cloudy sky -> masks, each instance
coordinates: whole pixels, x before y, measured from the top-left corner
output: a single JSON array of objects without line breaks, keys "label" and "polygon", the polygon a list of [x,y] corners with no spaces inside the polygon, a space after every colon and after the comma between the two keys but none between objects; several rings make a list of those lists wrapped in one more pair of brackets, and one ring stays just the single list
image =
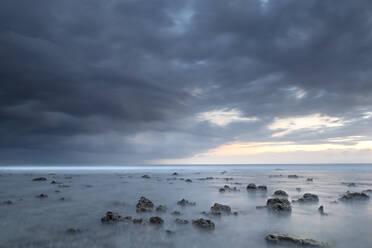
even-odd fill
[{"label": "cloudy sky", "polygon": [[345,163],[372,162],[372,1],[368,0],[240,0],[105,0],[17,0],[1,0],[0,6],[0,164],[124,164],[165,163]]}]

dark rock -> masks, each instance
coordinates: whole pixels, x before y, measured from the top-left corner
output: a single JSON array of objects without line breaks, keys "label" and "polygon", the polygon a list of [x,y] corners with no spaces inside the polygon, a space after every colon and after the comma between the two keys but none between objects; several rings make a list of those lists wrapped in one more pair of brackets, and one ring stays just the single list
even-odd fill
[{"label": "dark rock", "polygon": [[363,200],[369,200],[369,196],[366,194],[362,192],[363,193],[353,192],[354,193],[347,191],[343,196],[338,199],[341,201],[346,201]]},{"label": "dark rock", "polygon": [[32,181],[45,181],[48,179],[44,177],[40,177],[32,179]]},{"label": "dark rock", "polygon": [[268,207],[266,206],[256,206],[256,209],[266,209]]},{"label": "dark rock", "polygon": [[76,234],[82,232],[80,229],[76,228],[68,228],[66,231],[66,233],[72,234]]},{"label": "dark rock", "polygon": [[176,218],[175,221],[176,224],[184,224],[182,225],[187,224],[190,222],[188,220],[184,219]]},{"label": "dark rock", "polygon": [[227,191],[230,192],[236,192],[240,190],[235,187],[232,187],[234,188],[227,186],[229,185],[224,185],[224,187],[219,189],[219,193],[220,192],[222,193]]},{"label": "dark rock", "polygon": [[49,196],[46,194],[41,193],[41,194],[36,196],[36,197],[41,198],[46,198]]},{"label": "dark rock", "polygon": [[122,220],[122,217],[117,213],[113,213],[115,212],[108,211],[105,216],[101,218],[101,222],[107,224],[109,224],[117,222]]},{"label": "dark rock", "polygon": [[288,235],[286,234],[270,234],[265,237],[266,241],[271,244],[284,245],[282,246],[306,247],[323,248],[328,247],[328,243],[318,241],[313,239],[306,239]]},{"label": "dark rock", "polygon": [[150,176],[146,174],[142,176],[142,178],[149,179],[150,179]]},{"label": "dark rock", "polygon": [[291,204],[287,199],[283,198],[271,198],[267,200],[267,204],[266,205],[269,210],[277,212],[291,212],[292,208],[291,209]]},{"label": "dark rock", "polygon": [[14,203],[10,200],[7,200],[3,202],[3,204],[7,205],[11,205]]},{"label": "dark rock", "polygon": [[328,214],[324,212],[324,207],[322,204],[318,209],[318,210],[321,215],[328,215]]},{"label": "dark rock", "polygon": [[192,182],[192,180],[190,179],[186,179],[185,182]]},{"label": "dark rock", "polygon": [[143,219],[141,218],[134,218],[133,221],[134,224],[141,224],[143,221]]},{"label": "dark rock", "polygon": [[136,211],[139,212],[148,212],[152,211],[152,210],[154,206],[154,204],[148,199],[142,196],[139,200],[137,204],[136,205]]},{"label": "dark rock", "polygon": [[215,225],[211,220],[200,218],[192,221],[193,225],[199,228],[207,230],[213,230],[215,227]]},{"label": "dark rock", "polygon": [[149,222],[151,223],[149,224],[162,225],[164,222],[165,221],[161,218],[157,216],[153,216],[155,217],[150,217]]},{"label": "dark rock", "polygon": [[356,187],[356,183],[350,182],[352,183],[341,183],[349,187]]},{"label": "dark rock", "polygon": [[287,197],[288,195],[285,191],[281,190],[276,190],[273,195],[278,196]]},{"label": "dark rock", "polygon": [[299,198],[298,201],[300,203],[315,203],[319,202],[319,199],[317,195],[309,193],[306,193],[302,196],[304,197]]},{"label": "dark rock", "polygon": [[178,200],[177,205],[185,207],[183,206],[194,206],[197,204],[194,202],[189,202],[188,200],[184,199],[183,199],[179,201]]},{"label": "dark rock", "polygon": [[215,203],[211,208],[211,212],[221,212],[229,214],[231,213],[231,208],[230,206],[217,203]]},{"label": "dark rock", "polygon": [[255,184],[251,183],[249,185],[248,183],[247,190],[256,190],[257,188],[257,186]]},{"label": "dark rock", "polygon": [[54,180],[50,183],[52,184],[56,184],[58,183]]},{"label": "dark rock", "polygon": [[300,177],[297,175],[288,175],[288,179],[289,178],[295,179]]},{"label": "dark rock", "polygon": [[62,197],[58,200],[64,201],[65,199],[65,197]]},{"label": "dark rock", "polygon": [[259,190],[263,191],[267,191],[267,186],[263,185],[260,185],[256,188]]},{"label": "dark rock", "polygon": [[173,211],[171,214],[175,216],[179,216],[182,214],[178,211]]},{"label": "dark rock", "polygon": [[180,175],[176,172],[175,172],[171,175],[176,176]]},{"label": "dark rock", "polygon": [[313,182],[313,178],[307,178],[307,180],[305,181],[312,182]]},{"label": "dark rock", "polygon": [[62,183],[58,185],[58,187],[63,188],[68,188],[71,186],[63,184]]},{"label": "dark rock", "polygon": [[53,192],[57,193],[60,193],[60,190],[56,190]]},{"label": "dark rock", "polygon": [[169,230],[165,230],[165,231],[168,235],[172,235],[175,234],[175,231]]},{"label": "dark rock", "polygon": [[159,205],[156,209],[157,212],[166,212],[167,211],[167,207],[163,205]]},{"label": "dark rock", "polygon": [[219,191],[220,193],[224,193],[226,191],[225,188],[220,188]]},{"label": "dark rock", "polygon": [[298,192],[301,192],[301,188],[296,188],[297,193]]}]

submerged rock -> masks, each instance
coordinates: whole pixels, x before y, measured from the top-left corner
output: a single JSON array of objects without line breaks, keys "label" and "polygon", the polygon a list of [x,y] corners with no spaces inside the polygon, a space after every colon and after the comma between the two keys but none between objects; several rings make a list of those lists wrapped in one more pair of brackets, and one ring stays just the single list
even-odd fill
[{"label": "submerged rock", "polygon": [[283,198],[270,198],[269,200],[268,198],[266,205],[269,210],[277,212],[282,212],[286,213],[291,212],[292,208],[291,209],[291,204],[287,199]]},{"label": "submerged rock", "polygon": [[42,193],[40,194],[35,197],[40,198],[43,199],[41,198],[46,198],[49,196],[46,194]]},{"label": "submerged rock", "polygon": [[307,180],[305,181],[312,182],[313,182],[313,178],[307,178]]},{"label": "submerged rock", "polygon": [[362,192],[361,193],[355,192],[352,193],[352,192],[347,191],[343,196],[338,199],[341,201],[346,201],[363,200],[369,200],[369,196],[366,193]]},{"label": "submerged rock", "polygon": [[227,191],[230,192],[236,192],[240,190],[235,187],[231,187],[227,185],[224,185],[224,187],[219,189],[219,193],[220,192],[222,193]]},{"label": "submerged rock", "polygon": [[178,211],[173,211],[171,214],[175,216],[179,216],[182,214]]},{"label": "submerged rock", "polygon": [[122,218],[119,214],[114,212],[108,211],[105,216],[101,218],[101,222],[107,224],[109,224],[114,223],[122,220]]},{"label": "submerged rock", "polygon": [[306,247],[323,248],[328,247],[328,243],[318,241],[313,239],[304,238],[300,238],[293,236],[285,234],[270,234],[265,237],[265,239],[268,243],[273,244],[298,247]]},{"label": "submerged rock", "polygon": [[278,196],[287,197],[288,195],[285,191],[281,190],[276,190],[273,195]]},{"label": "submerged rock", "polygon": [[321,215],[328,215],[328,214],[324,212],[324,207],[322,204],[318,209],[318,210]]},{"label": "submerged rock", "polygon": [[40,177],[32,179],[32,181],[47,181],[47,178],[43,177]]},{"label": "submerged rock", "polygon": [[159,205],[156,209],[157,212],[166,212],[167,211],[167,207],[163,205]]},{"label": "submerged rock", "polygon": [[131,221],[135,224],[141,224],[143,221],[143,219],[141,218],[135,218]]},{"label": "submerged rock", "polygon": [[11,205],[14,203],[10,200],[7,200],[2,203],[5,205]]},{"label": "submerged rock", "polygon": [[176,224],[182,224],[182,225],[190,223],[189,222],[189,221],[185,219],[176,218],[175,221]]},{"label": "submerged rock", "polygon": [[288,175],[288,179],[289,178],[295,179],[300,177],[297,175]]},{"label": "submerged rock", "polygon": [[164,222],[165,221],[161,218],[157,216],[153,216],[155,217],[150,217],[149,222],[151,223],[149,224],[162,225]]},{"label": "submerged rock", "polygon": [[217,203],[215,203],[211,208],[211,212],[221,212],[229,214],[231,213],[231,208],[230,206]]},{"label": "submerged rock", "polygon": [[192,182],[192,180],[190,179],[186,179],[185,182]]},{"label": "submerged rock", "polygon": [[306,193],[302,196],[304,197],[299,198],[298,201],[300,203],[315,203],[319,202],[319,198],[316,194]]},{"label": "submerged rock", "polygon": [[183,199],[179,201],[178,200],[177,205],[185,207],[183,206],[194,206],[197,204],[194,202],[189,202],[188,200],[184,199]]},{"label": "submerged rock", "polygon": [[194,220],[193,219],[192,224],[195,226],[199,228],[207,230],[211,230],[215,228],[215,223],[208,219],[199,218],[199,219]]},{"label": "submerged rock", "polygon": [[150,176],[146,174],[142,176],[142,178],[149,179],[150,179]]},{"label": "submerged rock", "polygon": [[263,185],[259,185],[258,187],[257,185],[257,189],[263,191],[267,191],[267,186]]},{"label": "submerged rock", "polygon": [[68,228],[66,231],[66,233],[73,234],[79,233],[83,231],[78,228]]},{"label": "submerged rock", "polygon": [[142,196],[139,200],[136,206],[136,211],[139,212],[144,212],[148,211],[148,212],[152,211],[152,210],[154,206],[154,205],[151,200],[147,199],[147,198]]}]

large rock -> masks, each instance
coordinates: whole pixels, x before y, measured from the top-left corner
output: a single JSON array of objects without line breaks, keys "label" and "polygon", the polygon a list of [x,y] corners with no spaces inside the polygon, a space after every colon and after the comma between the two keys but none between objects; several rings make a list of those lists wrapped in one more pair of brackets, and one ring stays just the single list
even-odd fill
[{"label": "large rock", "polygon": [[141,212],[152,211],[152,210],[154,206],[154,205],[151,200],[147,199],[147,198],[142,196],[138,202],[136,206],[136,210],[137,212]]},{"label": "large rock", "polygon": [[210,220],[201,218],[197,219],[192,221],[193,225],[197,227],[202,229],[211,230],[215,228],[215,224]]},{"label": "large rock", "polygon": [[230,206],[217,203],[215,203],[211,208],[211,212],[215,212],[216,213],[218,212],[230,214],[231,212],[231,208]]},{"label": "large rock", "polygon": [[347,191],[343,196],[338,199],[341,201],[346,201],[363,200],[369,200],[369,196],[366,193],[362,192],[361,193],[355,192],[352,193],[352,192]]},{"label": "large rock", "polygon": [[267,200],[267,204],[266,205],[268,209],[272,211],[279,212],[287,213],[291,212],[292,208],[291,209],[291,204],[287,199],[283,198],[271,198]]},{"label": "large rock", "polygon": [[319,202],[319,198],[316,194],[306,193],[302,196],[304,197],[299,198],[298,201],[300,203],[317,203]]},{"label": "large rock", "polygon": [[323,248],[328,247],[328,243],[322,242],[312,239],[305,238],[301,238],[285,234],[270,234],[265,237],[266,241],[271,244],[275,244],[287,247],[289,246],[292,247],[306,247]]}]

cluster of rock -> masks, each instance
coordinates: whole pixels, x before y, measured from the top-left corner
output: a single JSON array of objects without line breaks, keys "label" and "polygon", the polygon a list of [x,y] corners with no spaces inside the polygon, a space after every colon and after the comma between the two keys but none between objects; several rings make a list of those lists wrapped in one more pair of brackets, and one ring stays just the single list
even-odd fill
[{"label": "cluster of rock", "polygon": [[195,202],[191,202],[185,199],[183,199],[179,201],[178,200],[177,205],[184,207],[187,206],[195,206],[196,204]]},{"label": "cluster of rock", "polygon": [[219,189],[220,194],[221,193],[228,192],[237,192],[241,190],[237,189],[237,187],[231,187],[227,185],[223,185],[225,186]]},{"label": "cluster of rock", "polygon": [[253,190],[267,191],[267,186],[263,185],[257,185],[259,186],[255,185],[257,184],[251,183],[245,188],[248,190],[255,191]]},{"label": "cluster of rock", "polygon": [[147,198],[142,196],[138,202],[136,206],[136,211],[139,212],[151,212],[154,206],[154,205],[151,200],[147,199]]},{"label": "cluster of rock", "polygon": [[195,226],[201,229],[209,230],[213,230],[215,227],[215,226],[214,222],[208,219],[200,218],[195,220],[194,221],[193,219],[192,224]]}]

